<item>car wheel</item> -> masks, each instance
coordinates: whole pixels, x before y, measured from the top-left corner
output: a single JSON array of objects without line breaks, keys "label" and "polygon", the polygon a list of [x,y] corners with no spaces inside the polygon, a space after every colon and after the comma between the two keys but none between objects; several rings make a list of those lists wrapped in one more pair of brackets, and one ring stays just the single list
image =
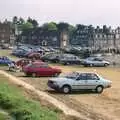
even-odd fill
[{"label": "car wheel", "polygon": [[91,64],[88,66],[93,67],[93,64]]},{"label": "car wheel", "polygon": [[98,86],[96,89],[97,94],[98,93],[102,93],[103,91],[103,86]]},{"label": "car wheel", "polygon": [[27,73],[24,74],[28,77],[30,75]]},{"label": "car wheel", "polygon": [[69,65],[69,63],[67,62],[65,62],[64,65]]},{"label": "car wheel", "polygon": [[108,65],[109,64],[105,63],[104,66],[107,67]]},{"label": "car wheel", "polygon": [[37,74],[36,73],[32,73],[32,77],[37,77]]},{"label": "car wheel", "polygon": [[59,76],[59,73],[56,73],[52,76],[56,77]]},{"label": "car wheel", "polygon": [[71,87],[67,85],[66,85],[62,87],[62,92],[66,94],[70,93],[71,91]]}]

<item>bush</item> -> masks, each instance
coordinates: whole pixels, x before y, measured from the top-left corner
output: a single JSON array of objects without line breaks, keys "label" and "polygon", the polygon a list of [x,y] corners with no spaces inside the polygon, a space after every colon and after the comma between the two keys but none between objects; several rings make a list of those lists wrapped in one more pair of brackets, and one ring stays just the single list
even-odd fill
[{"label": "bush", "polygon": [[44,108],[40,106],[40,103],[32,100],[27,100],[29,99],[24,98],[24,96],[22,96],[20,91],[15,87],[5,83],[0,83],[0,104],[1,108],[7,110],[10,114],[10,115],[15,117],[16,120],[57,120],[57,110],[56,112],[54,111],[49,110],[51,109]]}]

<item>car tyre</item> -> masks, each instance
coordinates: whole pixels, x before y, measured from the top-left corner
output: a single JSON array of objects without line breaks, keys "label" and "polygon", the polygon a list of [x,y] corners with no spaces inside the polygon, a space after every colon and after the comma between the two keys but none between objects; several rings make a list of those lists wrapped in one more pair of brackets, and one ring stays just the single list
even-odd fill
[{"label": "car tyre", "polygon": [[108,65],[109,64],[105,63],[104,66],[107,67]]},{"label": "car tyre", "polygon": [[88,66],[93,67],[93,64],[91,64]]},{"label": "car tyre", "polygon": [[69,65],[70,63],[69,62],[65,62],[64,65]]},{"label": "car tyre", "polygon": [[32,73],[32,77],[37,77],[37,74],[36,73]]},{"label": "car tyre", "polygon": [[102,93],[103,91],[103,86],[97,86],[96,89],[97,94],[98,93]]},{"label": "car tyre", "polygon": [[59,76],[59,73],[56,73],[52,76],[56,77]]},{"label": "car tyre", "polygon": [[27,74],[29,73],[25,73],[25,74],[27,77],[31,75]]},{"label": "car tyre", "polygon": [[62,92],[66,94],[70,93],[71,91],[71,87],[67,85],[64,85],[62,88]]}]

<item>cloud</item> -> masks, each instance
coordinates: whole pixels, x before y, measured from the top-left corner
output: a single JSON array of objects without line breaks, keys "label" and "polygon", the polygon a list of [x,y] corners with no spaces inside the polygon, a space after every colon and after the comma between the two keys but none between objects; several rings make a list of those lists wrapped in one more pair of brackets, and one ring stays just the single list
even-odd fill
[{"label": "cloud", "polygon": [[11,17],[16,15],[19,16],[26,18],[29,16],[36,18],[41,23],[49,21],[64,21],[69,22],[74,24],[78,23],[85,24],[93,24],[95,25],[104,24],[119,25],[120,17],[120,16],[118,13],[120,12],[120,8],[119,7],[120,1],[118,0],[58,0],[60,1],[56,0],[0,0],[0,11],[2,11],[0,15],[1,20],[2,19],[7,18],[11,18]]}]

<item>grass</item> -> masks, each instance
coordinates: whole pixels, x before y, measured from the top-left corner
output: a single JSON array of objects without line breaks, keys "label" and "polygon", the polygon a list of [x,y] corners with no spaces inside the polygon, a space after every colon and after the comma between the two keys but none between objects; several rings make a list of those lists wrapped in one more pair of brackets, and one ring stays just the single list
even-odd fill
[{"label": "grass", "polygon": [[11,56],[12,50],[6,50],[2,49],[1,51],[0,49],[0,56],[7,56],[11,59],[14,60],[18,60],[18,58],[12,55]]},{"label": "grass", "polygon": [[4,113],[1,112],[0,115],[0,120],[12,120],[12,118],[8,115]]},{"label": "grass", "polygon": [[[4,110],[6,111],[17,120],[58,120],[58,114],[56,110],[56,112],[51,110],[52,109],[45,108],[41,106],[39,102],[35,101],[29,99],[24,97],[22,94],[23,94],[20,90],[20,89],[10,84],[5,80],[8,78],[3,77],[5,76],[0,75],[0,107]],[[5,116],[2,116],[0,113],[0,117],[3,117]],[[0,118],[0,119],[1,120],[3,119]]]}]

